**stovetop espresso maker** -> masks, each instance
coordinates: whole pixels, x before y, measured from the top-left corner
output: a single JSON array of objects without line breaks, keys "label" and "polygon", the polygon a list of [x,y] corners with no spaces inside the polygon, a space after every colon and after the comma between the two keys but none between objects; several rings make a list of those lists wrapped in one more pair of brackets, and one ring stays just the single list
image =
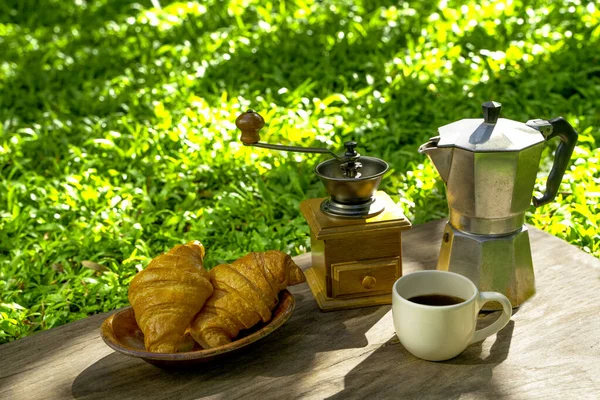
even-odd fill
[{"label": "stovetop espresso maker", "polygon": [[533,203],[536,207],[551,202],[555,197],[573,151],[578,136],[572,126],[561,117],[550,120],[532,120],[525,123],[499,118],[502,104],[490,101],[482,104],[484,119],[465,119],[440,127],[438,136],[432,138],[418,149],[430,158],[446,185],[449,210],[449,220],[445,228],[437,268],[458,273],[470,278],[483,291],[495,291],[505,294],[511,301],[513,307],[518,307],[535,293],[534,276],[529,237],[527,228],[524,224],[525,214],[530,205],[544,142],[558,136],[561,141],[556,151],[553,165],[547,181],[546,191],[541,198],[533,198]]}]

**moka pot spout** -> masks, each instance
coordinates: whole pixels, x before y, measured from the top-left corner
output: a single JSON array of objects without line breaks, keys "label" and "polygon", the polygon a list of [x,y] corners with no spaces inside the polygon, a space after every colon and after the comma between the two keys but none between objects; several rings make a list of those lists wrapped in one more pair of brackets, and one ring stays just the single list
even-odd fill
[{"label": "moka pot spout", "polygon": [[420,146],[418,150],[420,154],[426,154],[431,160],[443,181],[447,184],[452,159],[453,149],[452,147],[437,147],[440,140],[440,135],[432,138],[426,143]]}]

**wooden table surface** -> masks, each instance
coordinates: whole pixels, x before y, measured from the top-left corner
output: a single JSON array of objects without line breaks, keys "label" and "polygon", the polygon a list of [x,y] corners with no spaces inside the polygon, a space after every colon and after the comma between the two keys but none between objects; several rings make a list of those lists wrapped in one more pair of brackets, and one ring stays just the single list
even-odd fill
[{"label": "wooden table surface", "polygon": [[[98,315],[0,346],[0,399],[86,398],[115,399],[191,399],[202,398],[315,399],[384,398],[455,399],[459,398],[572,399],[600,399],[600,261],[561,240],[530,227],[536,278],[537,294],[520,308],[506,328],[482,342],[468,347],[464,353],[449,361],[437,363],[417,359],[406,351],[395,338],[390,305],[327,313],[320,313],[306,283],[290,288],[298,302],[294,314],[283,327],[245,352],[227,361],[203,366],[187,371],[168,371],[159,369],[140,360],[118,354],[105,345],[99,335],[99,326],[110,313]],[[405,272],[435,268],[444,221],[437,221],[415,227],[404,233],[403,258]],[[295,258],[303,268],[309,267],[310,257],[305,255]],[[489,323],[496,315],[492,314],[480,319],[480,326]]]}]

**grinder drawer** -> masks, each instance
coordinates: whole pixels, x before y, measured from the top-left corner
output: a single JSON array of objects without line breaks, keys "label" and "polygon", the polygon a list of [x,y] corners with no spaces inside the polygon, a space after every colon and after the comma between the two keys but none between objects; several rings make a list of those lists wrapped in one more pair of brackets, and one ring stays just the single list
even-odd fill
[{"label": "grinder drawer", "polygon": [[333,297],[347,297],[371,295],[377,295],[391,293],[392,287],[394,283],[400,276],[400,257],[390,257],[384,258],[331,264],[333,278],[332,281],[332,291]]}]

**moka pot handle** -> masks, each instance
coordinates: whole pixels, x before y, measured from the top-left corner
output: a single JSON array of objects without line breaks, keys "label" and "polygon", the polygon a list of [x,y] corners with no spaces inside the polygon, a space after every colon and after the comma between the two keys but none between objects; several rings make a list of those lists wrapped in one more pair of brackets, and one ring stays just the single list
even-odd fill
[{"label": "moka pot handle", "polygon": [[558,136],[561,141],[556,151],[553,164],[546,183],[546,190],[542,197],[539,198],[533,197],[533,203],[535,207],[547,204],[553,201],[558,191],[561,182],[571,157],[578,138],[578,134],[570,124],[562,117],[558,117],[550,120],[532,120],[527,122],[527,125],[540,131],[545,137],[548,140]]}]

